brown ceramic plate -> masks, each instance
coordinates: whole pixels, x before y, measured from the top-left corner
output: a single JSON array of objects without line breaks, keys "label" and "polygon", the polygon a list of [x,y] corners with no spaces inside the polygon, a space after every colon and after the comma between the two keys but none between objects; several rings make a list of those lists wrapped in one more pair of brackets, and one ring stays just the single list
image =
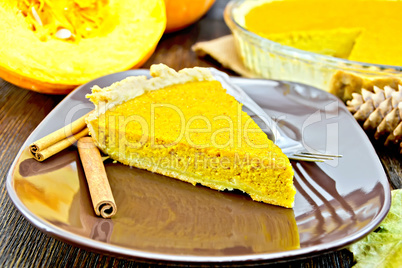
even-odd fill
[{"label": "brown ceramic plate", "polygon": [[85,98],[92,85],[106,86],[131,75],[149,75],[147,70],[132,70],[103,77],[80,87],[65,98],[43,121],[26,141],[11,168],[7,178],[7,190],[15,205],[30,222],[45,233],[72,244],[92,250],[114,255],[130,257],[146,261],[154,261],[204,263],[250,263],[296,257],[341,248],[364,236],[375,229],[388,212],[390,204],[390,190],[385,172],[368,138],[341,102],[330,94],[305,85],[285,82],[231,78],[232,82],[241,87],[284,128],[287,133],[312,148],[342,154],[342,158],[322,163],[292,162],[295,173],[295,184],[297,191],[294,209],[282,208],[252,201],[248,196],[239,192],[219,192],[200,186],[195,186],[170,178],[111,162],[106,162],[106,168],[119,211],[112,220],[95,217],[76,147],[72,147],[42,163],[37,162],[30,157],[26,148],[33,141],[61,127],[86,113],[93,108]]}]

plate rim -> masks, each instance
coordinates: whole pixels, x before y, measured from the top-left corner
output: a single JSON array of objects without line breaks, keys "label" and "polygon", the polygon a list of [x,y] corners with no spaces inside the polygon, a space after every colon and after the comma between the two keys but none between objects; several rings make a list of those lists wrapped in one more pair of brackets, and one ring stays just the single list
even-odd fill
[{"label": "plate rim", "polygon": [[[100,252],[106,254],[144,260],[148,261],[190,263],[235,263],[272,261],[292,258],[296,259],[308,255],[314,255],[325,252],[337,250],[342,248],[369,234],[371,231],[375,230],[388,213],[391,203],[391,189],[384,168],[382,168],[383,178],[378,178],[378,182],[384,187],[384,204],[374,218],[362,228],[356,232],[352,234],[337,240],[317,245],[309,246],[302,248],[284,251],[265,253],[248,254],[229,256],[209,256],[170,254],[164,253],[148,252],[144,250],[132,249],[91,239],[65,230],[42,219],[29,210],[22,202],[16,193],[13,184],[13,179],[12,175],[23,152],[38,129],[40,129],[58,108],[62,106],[72,98],[78,92],[99,80],[120,75],[127,76],[149,75],[149,69],[136,69],[111,74],[97,78],[78,87],[71,92],[59,103],[50,112],[27,138],[19,150],[8,171],[6,177],[6,190],[12,202],[23,216],[33,225],[44,233],[64,242],[92,251]],[[266,79],[254,79],[230,76],[230,81],[236,84],[250,81],[265,83],[269,81],[274,82],[281,82],[301,85],[322,92],[321,94],[328,94],[339,102],[344,105],[339,99],[329,93],[304,84],[292,82]],[[377,155],[374,156],[381,167],[383,167]],[[385,178],[385,182],[381,180]]]}]

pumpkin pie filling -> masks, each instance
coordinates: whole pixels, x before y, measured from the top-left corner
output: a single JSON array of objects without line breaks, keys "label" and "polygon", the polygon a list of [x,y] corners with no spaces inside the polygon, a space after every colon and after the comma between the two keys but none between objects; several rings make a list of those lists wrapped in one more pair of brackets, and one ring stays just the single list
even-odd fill
[{"label": "pumpkin pie filling", "polygon": [[373,0],[335,1],[319,0],[297,1],[288,0],[276,1],[246,1],[243,5],[243,17],[239,16],[236,20],[247,29],[261,36],[282,44],[309,51],[356,61],[371,63],[401,66],[402,61],[400,45],[402,41],[402,37],[396,33],[401,24],[399,16],[402,5],[402,1]]},{"label": "pumpkin pie filling", "polygon": [[230,190],[237,189],[247,193],[255,200],[286,207],[293,207],[295,191],[293,184],[293,171],[288,158],[281,151],[246,113],[242,111],[241,106],[232,96],[228,95],[220,83],[214,79],[206,68],[185,69],[177,73],[163,65],[153,65],[150,72],[154,77],[150,79],[143,77],[131,77],[102,89],[95,86],[88,97],[96,106],[95,112],[86,120],[96,145],[113,159],[127,165],[145,169],[194,184],[200,184],[218,190]]}]

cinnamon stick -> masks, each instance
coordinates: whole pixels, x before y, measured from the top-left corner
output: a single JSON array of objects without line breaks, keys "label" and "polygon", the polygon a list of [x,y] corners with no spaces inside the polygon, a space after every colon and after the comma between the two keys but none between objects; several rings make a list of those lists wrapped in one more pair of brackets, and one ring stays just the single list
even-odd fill
[{"label": "cinnamon stick", "polygon": [[117,209],[113,195],[110,187],[105,169],[100,152],[94,143],[91,137],[84,137],[79,139],[78,144],[78,149],[81,160],[84,170],[92,201],[95,212],[97,216],[101,216],[104,218],[109,218],[116,214]]},{"label": "cinnamon stick", "polygon": [[85,119],[89,113],[66,126],[61,128],[54,132],[32,143],[29,147],[30,151],[36,160],[42,161],[68,147],[80,138],[87,135],[86,124]]},{"label": "cinnamon stick", "polygon": [[88,135],[89,131],[88,128],[85,128],[79,132],[78,133],[60,141],[48,147],[41,151],[39,151],[33,154],[34,158],[38,161],[43,161],[67,148],[73,144],[78,140],[83,137]]}]

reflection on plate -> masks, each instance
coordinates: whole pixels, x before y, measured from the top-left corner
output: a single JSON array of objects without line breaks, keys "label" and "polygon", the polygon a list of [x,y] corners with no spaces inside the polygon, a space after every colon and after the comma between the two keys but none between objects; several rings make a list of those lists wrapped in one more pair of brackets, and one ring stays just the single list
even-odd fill
[{"label": "reflection on plate", "polygon": [[19,165],[19,169],[14,178],[14,187],[23,204],[33,213],[59,227],[74,233],[120,246],[162,253],[215,256],[259,253],[295,249],[299,247],[299,236],[293,210],[253,202],[249,197],[239,193],[222,193],[200,186],[196,186],[146,171],[107,161],[105,166],[118,208],[119,213],[109,221],[93,215],[90,198],[81,169],[76,152],[67,150],[59,157],[40,163],[30,158],[28,152],[24,152],[24,159]]},{"label": "reflection on plate", "polygon": [[222,262],[263,261],[302,255],[340,248],[362,237],[375,228],[387,213],[390,203],[390,191],[385,173],[368,139],[344,106],[334,97],[325,92],[303,85],[275,81],[232,78],[232,82],[240,86],[284,128],[290,136],[303,141],[306,146],[342,154],[343,158],[318,164],[314,163],[292,162],[295,173],[295,184],[297,191],[294,210],[283,208],[252,201],[247,195],[239,192],[219,192],[200,186],[196,186],[146,171],[107,161],[106,168],[119,212],[111,219],[103,219],[95,216],[76,148],[72,147],[42,163],[36,161],[31,158],[26,148],[31,142],[51,132],[93,109],[84,97],[92,85],[106,86],[127,76],[148,74],[146,70],[133,70],[103,77],[79,88],[72,93],[41,123],[24,144],[9,173],[7,180],[7,189],[12,200],[24,216],[42,231],[63,240],[85,248],[122,256],[127,256],[149,260],[187,262]]}]

